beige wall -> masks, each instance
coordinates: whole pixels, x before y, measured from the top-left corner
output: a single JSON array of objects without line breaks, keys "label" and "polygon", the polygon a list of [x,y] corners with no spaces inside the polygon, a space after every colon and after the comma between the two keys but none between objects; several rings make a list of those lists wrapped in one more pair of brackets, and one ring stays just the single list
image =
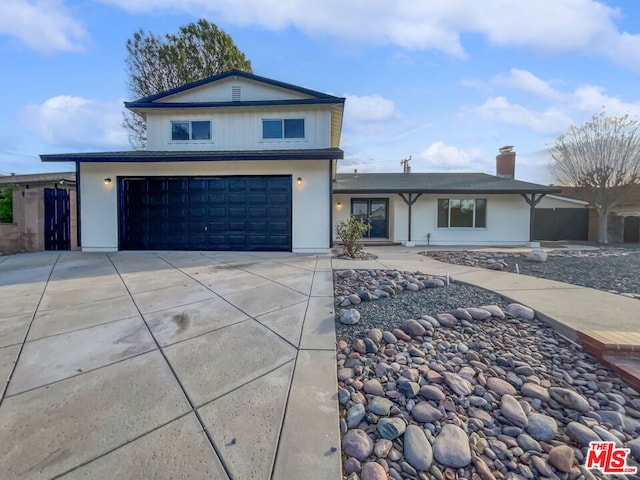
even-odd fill
[{"label": "beige wall", "polygon": [[[81,163],[81,209],[82,247],[83,251],[114,251],[118,249],[118,227],[117,176],[213,176],[236,175],[291,175],[293,180],[292,185],[292,248],[294,252],[328,252],[330,248],[330,162],[326,160],[287,161],[170,162],[148,163]],[[108,177],[113,180],[109,185],[105,185],[103,180]],[[300,176],[304,181],[298,186],[295,179]]]},{"label": "beige wall", "polygon": [[[44,188],[34,188],[13,191],[13,223],[0,223],[0,254],[40,251],[45,249],[44,240]],[[76,190],[70,190],[70,221],[71,249],[78,250],[77,239]]]},{"label": "beige wall", "polygon": [[[495,245],[499,246],[524,245],[529,241],[529,207],[520,195],[479,195],[468,196],[452,195],[422,195],[412,207],[412,229],[411,240],[417,245],[427,245],[427,234],[430,233],[430,245]],[[487,209],[486,228],[437,228],[437,198],[487,198]],[[389,198],[389,240],[405,243],[408,239],[408,208],[399,195],[354,195],[336,194],[333,199],[334,217],[334,240],[336,222],[349,218],[350,212],[351,198]]]}]

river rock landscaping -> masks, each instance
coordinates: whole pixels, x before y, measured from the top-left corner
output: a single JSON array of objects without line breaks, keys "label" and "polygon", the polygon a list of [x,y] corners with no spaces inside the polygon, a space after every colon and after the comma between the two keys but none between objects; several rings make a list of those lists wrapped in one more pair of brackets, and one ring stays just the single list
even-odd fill
[{"label": "river rock landscaping", "polygon": [[[635,466],[640,458],[640,397],[622,379],[536,318],[533,311],[519,304],[509,304],[499,295],[449,279],[410,272],[363,270],[341,270],[334,272],[336,312],[355,310],[360,315],[355,324],[344,324],[336,317],[337,361],[344,478],[351,480],[404,479],[531,479],[536,478],[581,479],[608,478],[597,470],[584,469],[585,457],[589,441],[607,440],[632,449],[626,464]],[[387,292],[388,296],[374,294],[376,290]]]},{"label": "river rock landscaping", "polygon": [[443,262],[522,274],[593,288],[640,299],[640,249],[614,248],[602,248],[595,250],[548,250],[546,262],[532,262],[527,260],[528,253],[473,251],[428,251],[419,253]]}]

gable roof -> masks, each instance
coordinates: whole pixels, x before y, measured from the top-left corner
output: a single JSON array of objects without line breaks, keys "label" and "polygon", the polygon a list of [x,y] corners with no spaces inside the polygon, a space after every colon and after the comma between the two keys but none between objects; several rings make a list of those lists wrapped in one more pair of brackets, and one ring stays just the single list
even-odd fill
[{"label": "gable roof", "polygon": [[480,193],[486,194],[559,193],[561,189],[543,185],[480,173],[371,173],[367,174],[337,174],[333,187],[334,193],[447,193],[465,194]]},{"label": "gable roof", "polygon": [[344,103],[345,99],[320,92],[238,70],[230,70],[220,74],[186,84],[182,86],[165,91],[130,102],[125,102],[125,107],[130,109],[137,108],[177,108],[175,107],[185,108],[185,103],[181,102],[162,102],[154,103],[158,100],[231,77],[241,77],[258,82],[303,94],[311,97],[307,99],[248,102],[190,102],[189,105],[204,107],[202,106],[242,106],[248,104],[255,106],[257,104],[271,103],[279,105],[286,104],[333,103]]}]

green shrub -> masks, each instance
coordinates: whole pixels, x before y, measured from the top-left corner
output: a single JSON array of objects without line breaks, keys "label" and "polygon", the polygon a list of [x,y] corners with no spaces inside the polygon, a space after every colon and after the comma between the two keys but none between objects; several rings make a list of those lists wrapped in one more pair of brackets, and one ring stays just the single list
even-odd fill
[{"label": "green shrub", "polygon": [[13,191],[19,188],[15,185],[11,185],[0,190],[0,223],[13,223]]},{"label": "green shrub", "polygon": [[347,220],[340,221],[336,228],[336,232],[343,245],[346,254],[353,258],[354,258],[363,250],[364,246],[360,240],[370,227],[361,220],[356,219],[352,217]]}]

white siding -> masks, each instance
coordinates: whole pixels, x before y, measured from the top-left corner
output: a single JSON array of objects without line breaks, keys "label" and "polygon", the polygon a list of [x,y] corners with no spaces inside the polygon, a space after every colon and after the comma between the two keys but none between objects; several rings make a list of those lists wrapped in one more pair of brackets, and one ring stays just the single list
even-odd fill
[{"label": "white siding", "polygon": [[[118,249],[117,190],[117,177],[134,175],[143,176],[164,176],[273,175],[291,174],[293,179],[292,247],[294,252],[328,252],[330,232],[329,206],[330,173],[328,161],[238,161],[234,162],[206,162],[122,163],[82,163],[81,168],[81,237],[83,251],[114,251]],[[105,185],[103,180],[108,177],[113,180],[110,185]],[[301,185],[296,184],[296,177],[302,177],[303,181]]]},{"label": "white siding", "polygon": [[241,95],[240,97],[241,101],[287,100],[302,99],[308,99],[313,97],[294,91],[281,88],[239,77],[229,77],[229,78],[221,80],[156,100],[157,103],[170,102],[230,102],[232,99],[231,94],[232,86],[240,86]]},{"label": "white siding", "polygon": [[[411,241],[418,245],[427,245],[427,233],[430,233],[430,245],[525,245],[529,240],[529,207],[520,195],[473,195],[469,196],[451,195],[422,195],[412,207],[412,230]],[[437,202],[437,198],[487,198],[486,228],[437,228]],[[333,201],[334,207],[334,230],[338,221],[348,218],[350,214],[351,198],[389,198],[389,240],[405,243],[408,239],[408,207],[398,195],[352,195],[336,194]],[[341,206],[336,206],[339,201]]]},{"label": "white siding", "polygon": [[[215,151],[248,150],[313,149],[330,148],[330,111],[325,107],[306,107],[221,108],[206,112],[201,109],[157,110],[147,113],[148,139],[148,149],[163,151],[187,151],[210,150]],[[305,139],[262,139],[262,119],[278,119],[280,118],[303,118],[305,122]],[[171,137],[171,121],[187,121],[189,120],[210,120],[212,124],[212,139],[208,141],[188,141],[172,142]]]},{"label": "white siding", "polygon": [[573,201],[570,199],[566,199],[566,200],[561,197],[545,196],[541,200],[536,207],[537,208],[586,208],[583,202],[577,201]]}]

